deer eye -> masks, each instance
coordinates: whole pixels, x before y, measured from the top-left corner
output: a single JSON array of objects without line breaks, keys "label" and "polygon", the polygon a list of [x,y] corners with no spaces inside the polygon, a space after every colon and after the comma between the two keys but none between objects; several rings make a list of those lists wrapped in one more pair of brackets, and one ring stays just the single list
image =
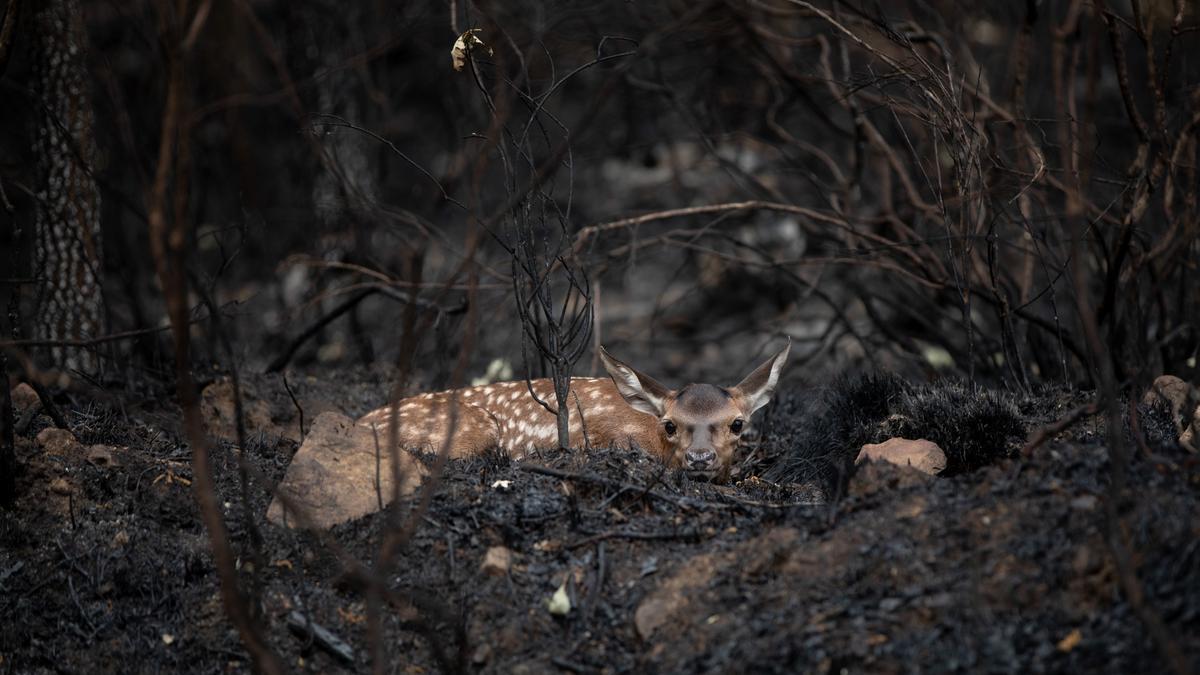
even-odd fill
[{"label": "deer eye", "polygon": [[671,421],[664,421],[664,430],[668,436],[672,436],[676,433],[677,429],[676,425]]},{"label": "deer eye", "polygon": [[735,434],[740,434],[743,428],[744,424],[743,420],[739,419],[736,419],[731,423],[730,428],[731,432]]}]

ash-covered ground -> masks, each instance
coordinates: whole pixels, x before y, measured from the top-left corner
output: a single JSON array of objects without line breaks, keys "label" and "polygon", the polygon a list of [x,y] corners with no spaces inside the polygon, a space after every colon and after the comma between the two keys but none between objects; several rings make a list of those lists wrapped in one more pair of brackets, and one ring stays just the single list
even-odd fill
[{"label": "ash-covered ground", "polygon": [[[415,527],[390,568],[383,644],[390,672],[1113,672],[1160,672],[1165,664],[1121,587],[1110,546],[1114,513],[1150,607],[1193,665],[1200,657],[1200,461],[1172,441],[1160,410],[1141,408],[1147,453],[1130,437],[1129,491],[1110,506],[1110,472],[1102,418],[1088,416],[1025,458],[1018,452],[1026,434],[1090,400],[1085,393],[1012,396],[955,385],[917,385],[883,377],[838,382],[823,390],[781,390],[729,485],[698,484],[634,452],[549,452],[521,464],[495,456],[448,463],[423,513],[417,496],[378,514],[336,527],[326,537],[274,527],[264,520],[271,485],[280,479],[296,446],[300,415],[276,379],[253,380],[247,388],[252,438],[244,455],[254,470],[246,502],[229,442],[215,457],[219,490],[246,593],[258,589],[262,624],[272,646],[295,672],[369,671],[368,593],[338,556],[374,563],[385,532],[414,518]],[[35,440],[51,423],[43,414],[33,418],[18,441],[21,498],[0,517],[0,672],[245,672],[251,663],[223,612],[207,538],[195,508],[187,451],[169,395],[151,391],[103,399],[61,399],[78,444],[45,445]],[[950,460],[946,475],[935,477],[885,464],[852,465],[859,445],[899,431],[938,437]],[[298,404],[308,424],[320,408],[359,414],[379,402],[387,388],[377,375],[329,379],[292,377]],[[354,659],[346,663],[286,621],[295,610],[345,642]]]}]

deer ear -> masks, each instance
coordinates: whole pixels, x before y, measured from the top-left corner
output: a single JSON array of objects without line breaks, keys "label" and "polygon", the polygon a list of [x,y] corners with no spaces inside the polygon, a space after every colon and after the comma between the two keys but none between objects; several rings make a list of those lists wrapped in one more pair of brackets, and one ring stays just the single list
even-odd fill
[{"label": "deer ear", "polygon": [[787,345],[773,357],[762,364],[742,380],[734,389],[741,394],[747,405],[747,415],[751,414],[766,404],[774,393],[781,372],[790,351],[791,341],[789,336]]},{"label": "deer ear", "polygon": [[663,415],[665,401],[671,393],[669,389],[657,381],[612,357],[604,348],[600,346],[599,355],[606,370],[613,380],[620,394],[634,409],[657,416]]}]

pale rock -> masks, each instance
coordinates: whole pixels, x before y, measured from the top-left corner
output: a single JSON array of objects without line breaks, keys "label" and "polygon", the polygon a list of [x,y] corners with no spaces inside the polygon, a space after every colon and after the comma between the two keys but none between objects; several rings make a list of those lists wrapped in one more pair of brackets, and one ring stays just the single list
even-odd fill
[{"label": "pale rock", "polygon": [[[201,410],[208,434],[215,439],[233,443],[237,441],[234,388],[231,378],[222,378],[205,387],[201,395]],[[252,387],[243,384],[241,390],[243,421],[247,435],[262,433],[269,437],[279,437],[284,435],[284,430],[275,423],[269,405],[255,395]]]},{"label": "pale rock", "polygon": [[1185,381],[1175,376],[1169,375],[1163,375],[1156,378],[1143,397],[1142,404],[1151,405],[1157,402],[1164,402],[1168,403],[1173,414],[1178,415],[1185,404],[1192,395],[1193,387]]},{"label": "pale rock", "polygon": [[1189,419],[1185,417],[1184,424],[1184,429],[1181,434],[1179,440],[1180,444],[1194,452],[1200,451],[1200,418],[1200,405],[1197,405]]},{"label": "pale rock", "polygon": [[1179,443],[1189,450],[1195,452],[1199,449],[1197,445],[1197,433],[1200,433],[1200,392],[1188,382],[1171,375],[1163,375],[1158,377],[1144,395],[1142,401],[1146,405],[1152,405],[1156,403],[1168,405],[1173,419],[1180,427]]},{"label": "pale rock", "polygon": [[13,387],[11,391],[11,400],[15,413],[19,416],[23,415],[27,411],[41,406],[40,399],[35,391],[29,384],[22,382]]},{"label": "pale rock", "polygon": [[87,456],[87,461],[92,464],[99,467],[105,468],[117,466],[117,462],[114,455],[116,448],[106,445],[94,445],[89,448]]},{"label": "pale rock", "polygon": [[936,444],[925,439],[913,440],[895,437],[878,444],[868,444],[864,445],[855,461],[856,465],[868,461],[884,461],[901,466],[908,466],[929,475],[937,475],[945,469],[947,461],[944,451]]},{"label": "pale rock", "polygon": [[[307,523],[322,530],[378,511],[390,503],[394,493],[393,484],[392,454],[378,444],[371,428],[355,425],[353,420],[337,412],[324,412],[317,417],[277,489],[292,505],[302,509]],[[399,459],[402,481],[400,495],[412,494],[428,471],[406,451],[396,453]],[[268,508],[267,519],[274,524],[297,528],[303,524],[301,519],[286,510],[278,494]]]},{"label": "pale rock", "polygon": [[81,446],[73,433],[68,430],[54,427],[49,427],[40,431],[36,438],[38,445],[49,454],[60,455],[70,454],[78,450]]},{"label": "pale rock", "polygon": [[511,567],[512,559],[512,552],[507,548],[503,546],[493,546],[488,549],[480,566],[480,569],[483,573],[494,576],[501,576],[506,575]]},{"label": "pale rock", "polygon": [[641,603],[635,612],[634,618],[635,626],[640,637],[644,640],[649,640],[657,628],[666,623],[669,618],[683,603],[683,599],[678,596],[670,597],[663,597],[655,596],[649,598]]},{"label": "pale rock", "polygon": [[57,494],[65,496],[70,494],[73,490],[71,485],[65,478],[59,477],[50,482],[49,487],[51,491]]}]

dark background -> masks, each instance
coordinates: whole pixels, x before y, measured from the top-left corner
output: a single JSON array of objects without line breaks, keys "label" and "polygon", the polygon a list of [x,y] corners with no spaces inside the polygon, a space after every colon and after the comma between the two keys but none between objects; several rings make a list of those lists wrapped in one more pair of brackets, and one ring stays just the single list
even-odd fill
[{"label": "dark background", "polygon": [[[950,372],[1018,387],[1093,381],[1071,273],[1076,268],[1120,381],[1195,371],[1196,149],[1196,36],[1169,1],[1099,8],[1062,2],[823,4],[824,18],[799,4],[582,2],[469,4],[340,2],[82,3],[96,154],[91,170],[100,191],[106,333],[152,328],[164,317],[149,246],[147,201],[158,159],[170,54],[182,62],[188,191],[178,212],[188,236],[188,275],[219,302],[242,365],[261,369],[305,326],[366,284],[382,283],[400,296],[373,295],[301,347],[292,364],[336,367],[396,361],[406,294],[420,267],[419,297],[447,311],[423,331],[415,359],[428,386],[445,386],[468,332],[472,375],[498,356],[521,366],[510,247],[526,231],[547,260],[583,241],[571,264],[591,280],[598,338],[637,365],[669,379],[737,378],[789,334],[796,341],[794,374],[815,380],[855,365],[921,375]],[[29,254],[38,174],[31,140],[41,95],[30,88],[31,8],[27,5],[2,87],[0,173],[13,209],[5,211],[4,245]],[[666,219],[585,236],[584,226],[660,210],[752,200],[811,209],[826,220],[766,207]],[[117,376],[131,362],[162,371],[165,341],[146,337],[102,344],[100,378]],[[474,66],[455,73],[449,55],[457,32],[474,27],[492,53],[474,50]],[[1148,131],[1144,156],[1122,92],[1116,47],[1124,58],[1130,102]],[[200,362],[217,358],[210,322],[196,324],[194,349]],[[24,324],[35,324],[38,282],[20,285]],[[179,10],[207,13],[188,49],[176,48],[190,28]],[[30,255],[18,255],[13,278],[39,277]],[[550,179],[527,195],[528,178],[546,161]],[[556,300],[570,284],[551,276]],[[1153,55],[1158,92],[1146,69]],[[576,372],[595,372],[588,356]]]}]

